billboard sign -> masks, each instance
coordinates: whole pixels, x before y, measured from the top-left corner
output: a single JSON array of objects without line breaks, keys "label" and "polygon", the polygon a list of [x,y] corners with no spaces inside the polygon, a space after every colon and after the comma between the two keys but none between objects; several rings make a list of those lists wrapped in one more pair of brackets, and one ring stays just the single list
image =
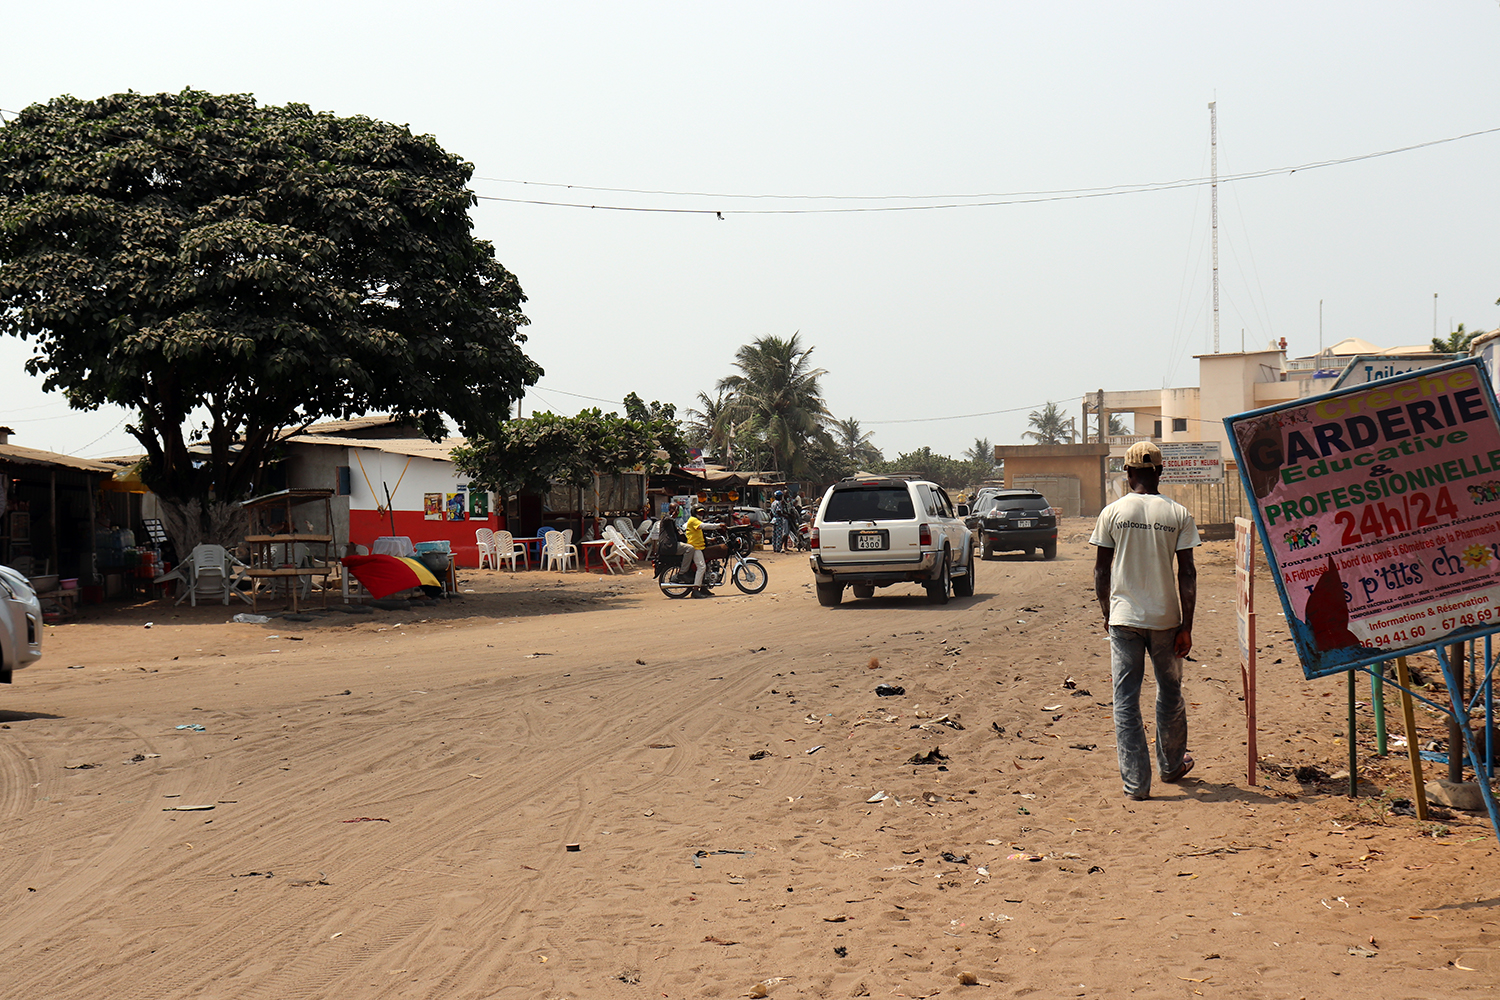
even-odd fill
[{"label": "billboard sign", "polygon": [[1473,358],[1226,418],[1225,424],[1261,539],[1306,676],[1312,678],[1379,662],[1407,652],[1495,632],[1500,621],[1500,419],[1493,390],[1479,361]]},{"label": "billboard sign", "polygon": [[1159,445],[1163,458],[1162,483],[1198,483],[1221,482],[1223,478],[1223,467],[1219,442],[1163,442]]},{"label": "billboard sign", "polygon": [[1332,386],[1334,390],[1348,386],[1369,383],[1377,380],[1428,369],[1464,357],[1459,354],[1430,353],[1414,355],[1359,355],[1351,359]]}]

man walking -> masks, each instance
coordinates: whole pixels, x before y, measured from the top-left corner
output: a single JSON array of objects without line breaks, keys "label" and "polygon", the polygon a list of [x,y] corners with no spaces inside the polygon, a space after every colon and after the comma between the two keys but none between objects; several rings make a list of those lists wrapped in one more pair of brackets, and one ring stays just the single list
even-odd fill
[{"label": "man walking", "polygon": [[772,551],[778,553],[782,552],[786,537],[786,525],[784,492],[780,489],[774,492],[770,512],[773,532]]},{"label": "man walking", "polygon": [[1137,800],[1149,799],[1152,774],[1151,762],[1140,706],[1145,658],[1149,653],[1156,681],[1156,754],[1162,782],[1176,783],[1190,772],[1195,762],[1187,752],[1186,706],[1181,689],[1182,658],[1189,654],[1196,599],[1196,573],[1192,549],[1200,542],[1193,516],[1182,506],[1158,492],[1163,459],[1158,446],[1146,440],[1130,446],[1124,462],[1130,492],[1101,511],[1089,542],[1097,547],[1094,576],[1096,593],[1111,643],[1114,711],[1119,767],[1126,795]]}]

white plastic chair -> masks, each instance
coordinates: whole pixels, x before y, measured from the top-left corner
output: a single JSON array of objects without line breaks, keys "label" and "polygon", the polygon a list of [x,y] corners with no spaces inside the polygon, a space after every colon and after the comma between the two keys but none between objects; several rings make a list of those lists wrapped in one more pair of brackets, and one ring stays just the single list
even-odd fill
[{"label": "white plastic chair", "polygon": [[[634,558],[622,544],[619,533],[611,527],[605,529],[605,542],[600,548],[600,557],[608,570],[612,574],[625,571],[627,561],[633,561]],[[615,568],[618,562],[618,570]]]},{"label": "white plastic chair", "polygon": [[502,530],[493,533],[494,549],[498,561],[509,561],[511,571],[515,571],[517,559],[523,559],[530,569],[529,552],[525,543],[515,542],[513,534],[509,531]]},{"label": "white plastic chair", "polygon": [[480,528],[475,531],[476,542],[480,561],[479,568],[486,568],[486,561],[490,569],[498,569],[498,564],[495,532],[487,528]]},{"label": "white plastic chair", "polygon": [[570,543],[571,528],[564,532],[552,531],[545,533],[544,556],[546,568],[550,571],[555,566],[561,571],[566,571],[570,561],[574,569],[578,569],[578,548]]},{"label": "white plastic chair", "polygon": [[185,575],[187,586],[175,603],[180,604],[185,599],[189,599],[192,606],[196,607],[199,595],[221,597],[221,604],[228,605],[231,593],[249,604],[253,600],[237,588],[236,584],[242,577],[241,571],[249,569],[244,563],[230,554],[223,546],[211,544],[200,544],[193,549],[186,566]]}]

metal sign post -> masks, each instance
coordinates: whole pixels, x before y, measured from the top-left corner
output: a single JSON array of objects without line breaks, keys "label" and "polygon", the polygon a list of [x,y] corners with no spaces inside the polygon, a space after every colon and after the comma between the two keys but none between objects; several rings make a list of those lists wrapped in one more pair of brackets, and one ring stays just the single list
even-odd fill
[{"label": "metal sign post", "polygon": [[1258,750],[1257,746],[1256,693],[1256,631],[1254,603],[1254,568],[1255,548],[1253,522],[1238,516],[1235,520],[1235,560],[1237,631],[1246,716],[1248,759],[1247,769],[1248,783],[1253,786],[1257,783]]},{"label": "metal sign post", "polygon": [[[1372,666],[1417,651],[1435,651],[1451,696],[1463,689],[1443,647],[1500,630],[1500,410],[1481,361],[1468,359],[1230,417],[1224,421],[1255,522],[1305,676],[1310,679]],[[1500,818],[1466,724],[1460,725],[1461,746],[1450,746],[1450,754],[1467,751],[1498,838]],[[1471,703],[1460,697],[1445,712],[1465,724]]]}]

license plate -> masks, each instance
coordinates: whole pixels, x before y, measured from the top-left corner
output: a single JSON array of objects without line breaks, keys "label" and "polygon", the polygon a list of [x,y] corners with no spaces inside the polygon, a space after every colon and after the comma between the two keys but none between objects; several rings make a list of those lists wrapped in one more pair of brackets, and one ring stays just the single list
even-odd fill
[{"label": "license plate", "polygon": [[862,551],[883,550],[888,547],[888,535],[882,531],[870,531],[868,532],[851,532],[851,548]]},{"label": "license plate", "polygon": [[1018,520],[1016,523],[1016,527],[1021,528],[1031,528],[1034,524],[1033,520],[1028,519],[1026,520]]}]

